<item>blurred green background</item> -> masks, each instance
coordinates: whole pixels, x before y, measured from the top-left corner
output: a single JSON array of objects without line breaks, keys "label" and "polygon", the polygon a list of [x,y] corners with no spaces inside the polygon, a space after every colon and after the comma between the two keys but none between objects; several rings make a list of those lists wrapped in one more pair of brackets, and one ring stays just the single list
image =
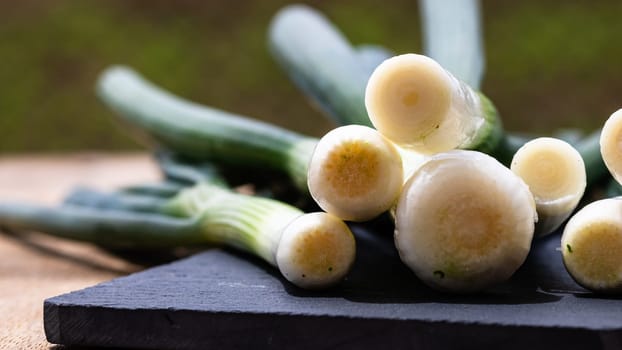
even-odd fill
[{"label": "blurred green background", "polygon": [[[279,0],[198,1],[80,0],[0,1],[0,153],[40,151],[136,149],[140,147],[114,121],[113,115],[98,102],[93,93],[93,86],[99,72],[109,65],[120,63],[132,66],[151,80],[177,94],[207,105],[266,120],[299,131],[319,136],[332,125],[312,108],[274,63],[266,48],[266,29],[273,14],[288,2]],[[587,1],[483,0],[487,69],[483,89],[498,106],[507,129],[545,134],[561,127],[577,127],[589,130],[599,127],[611,113],[622,106],[622,47],[620,43],[622,2],[613,0]],[[397,53],[421,52],[420,25],[416,0],[396,0],[382,3],[369,0],[313,1],[306,2],[322,11],[355,43],[380,43]]]}]

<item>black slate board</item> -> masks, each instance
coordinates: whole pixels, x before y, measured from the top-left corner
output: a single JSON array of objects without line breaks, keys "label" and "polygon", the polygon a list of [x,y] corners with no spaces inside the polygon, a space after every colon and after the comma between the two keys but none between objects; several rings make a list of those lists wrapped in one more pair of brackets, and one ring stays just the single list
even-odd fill
[{"label": "black slate board", "polygon": [[537,241],[526,263],[509,282],[483,293],[459,296],[437,293],[422,285],[400,261],[389,237],[380,237],[355,227],[358,242],[357,261],[353,271],[341,285],[329,291],[313,292],[297,289],[279,276],[278,271],[252,257],[234,252],[215,249],[172,263],[46,300],[44,306],[44,325],[48,340],[55,344],[158,349],[286,348],[306,349],[386,347],[392,349],[408,348],[427,349],[477,349],[502,346],[506,349],[547,349],[564,347],[568,349],[622,349],[622,299],[592,295],[574,283],[563,267],[559,250],[559,234]]}]

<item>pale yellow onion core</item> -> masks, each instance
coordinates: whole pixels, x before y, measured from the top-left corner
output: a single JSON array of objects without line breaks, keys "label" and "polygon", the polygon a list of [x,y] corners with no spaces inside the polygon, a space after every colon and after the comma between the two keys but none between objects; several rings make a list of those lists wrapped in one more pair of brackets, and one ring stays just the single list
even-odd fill
[{"label": "pale yellow onion core", "polygon": [[478,290],[508,279],[524,261],[530,248],[536,215],[533,198],[523,181],[491,157],[478,152],[457,150],[433,156],[416,171],[405,185],[395,211],[396,230],[395,235],[396,245],[402,259],[422,281],[435,288],[447,291],[466,292]]},{"label": "pale yellow onion core", "polygon": [[511,170],[519,176],[526,182],[534,196],[536,203],[539,219],[536,231],[538,235],[548,234],[558,228],[577,206],[584,193],[586,186],[586,173],[584,161],[579,152],[567,142],[558,139],[547,137],[541,137],[528,142],[519,149],[514,156],[511,163]]},{"label": "pale yellow onion core", "polygon": [[291,282],[298,286],[305,288],[320,288],[330,286],[341,281],[350,270],[354,262],[356,249],[354,237],[347,225],[338,218],[330,214],[318,212],[303,215],[291,222],[285,229],[280,240],[276,256],[277,264],[282,274]]},{"label": "pale yellow onion core", "polygon": [[470,88],[459,81],[432,59],[423,55],[405,54],[387,59],[377,67],[371,76],[366,87],[365,102],[368,114],[372,123],[377,130],[394,142],[404,147],[411,148],[419,152],[429,154],[453,149],[471,141],[478,127],[485,123],[481,113],[479,96]]},{"label": "pale yellow onion core", "polygon": [[308,185],[310,193],[319,206],[327,212],[337,216],[344,220],[363,221],[371,219],[386,211],[395,203],[403,183],[403,173],[402,160],[395,146],[372,128],[356,125],[350,125],[334,129],[321,138],[316,147],[309,164],[308,177]]},{"label": "pale yellow onion core", "polygon": [[601,155],[606,166],[611,174],[617,182],[622,184],[622,109],[619,109],[608,118],[603,127],[601,132],[600,141]]},{"label": "pale yellow onion core", "polygon": [[609,293],[622,293],[622,200],[618,198],[611,198],[593,202],[584,207],[573,216],[565,227],[561,242],[562,254],[565,266],[572,277],[581,285],[590,290]]}]

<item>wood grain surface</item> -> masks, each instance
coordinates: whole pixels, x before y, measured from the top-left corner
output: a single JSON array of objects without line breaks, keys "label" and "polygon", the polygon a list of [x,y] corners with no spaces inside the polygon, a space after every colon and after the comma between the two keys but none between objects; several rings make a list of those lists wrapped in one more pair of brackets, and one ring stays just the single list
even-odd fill
[{"label": "wood grain surface", "polygon": [[[43,299],[85,287],[142,269],[143,268],[106,253],[91,245],[53,238],[38,233],[16,232],[0,232],[0,335],[0,349],[47,349],[54,346],[46,341],[43,329]],[[80,153],[76,154],[40,155],[0,155],[0,201],[26,201],[54,205],[74,186],[88,186],[104,190],[109,190],[124,185],[158,180],[159,176],[156,166],[148,155],[142,153],[122,154]]]}]

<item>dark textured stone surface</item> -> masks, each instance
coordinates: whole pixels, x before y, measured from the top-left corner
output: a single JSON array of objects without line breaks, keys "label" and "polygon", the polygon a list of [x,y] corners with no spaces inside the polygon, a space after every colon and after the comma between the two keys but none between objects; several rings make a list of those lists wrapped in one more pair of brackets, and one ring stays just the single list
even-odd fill
[{"label": "dark textured stone surface", "polygon": [[422,285],[399,260],[389,237],[378,237],[357,229],[358,257],[354,270],[342,284],[332,290],[317,292],[299,290],[280,277],[277,270],[251,257],[227,251],[213,250],[170,264],[154,268],[92,287],[46,300],[44,312],[45,331],[49,341],[56,344],[148,348],[290,348],[356,348],[378,346],[392,348],[477,348],[502,345],[507,349],[536,349],[564,346],[568,349],[589,348],[616,348],[622,344],[622,300],[593,295],[575,284],[562,266],[558,234],[537,242],[528,260],[511,281],[483,293],[458,296],[435,292]]}]

